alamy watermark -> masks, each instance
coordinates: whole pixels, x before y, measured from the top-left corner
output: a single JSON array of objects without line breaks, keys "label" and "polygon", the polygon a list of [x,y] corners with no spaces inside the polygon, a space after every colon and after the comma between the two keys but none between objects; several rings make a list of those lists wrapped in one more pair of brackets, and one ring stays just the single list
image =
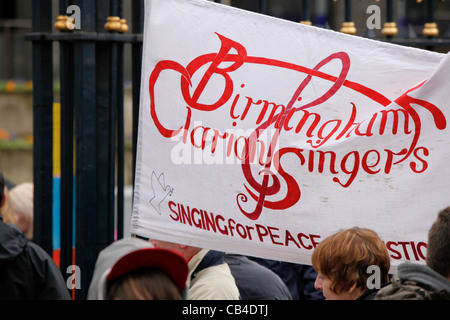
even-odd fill
[{"label": "alamy watermark", "polygon": [[[376,29],[382,29],[381,20],[381,8],[377,5],[368,5],[366,12],[369,16],[366,21],[367,28],[371,30]],[[81,10],[79,6],[75,5],[71,5],[67,7],[66,12],[69,16],[66,22],[66,25],[69,30],[81,30]]]},{"label": "alamy watermark", "polygon": [[80,30],[81,28],[81,10],[79,6],[75,5],[71,5],[67,8],[66,12],[69,16],[66,22],[66,25],[69,30],[73,30],[75,29]]},{"label": "alamy watermark", "polygon": [[81,289],[81,270],[79,266],[75,265],[71,265],[67,267],[66,273],[71,275],[67,278],[66,283],[66,285],[69,290],[77,289]]},{"label": "alamy watermark", "polygon": [[[71,275],[66,279],[66,285],[69,290],[77,289],[81,289],[81,270],[79,266],[75,265],[71,265],[67,267],[66,273]],[[381,289],[381,271],[379,266],[375,265],[371,265],[367,267],[366,272],[367,274],[371,274],[366,281],[366,285],[368,289]]]},{"label": "alamy watermark", "polygon": [[209,165],[216,164],[223,164],[232,165],[241,163],[247,161],[251,164],[257,164],[264,166],[269,162],[273,165],[277,164],[279,146],[279,142],[277,138],[278,133],[276,129],[265,130],[233,128],[222,131],[217,129],[213,129],[203,125],[201,121],[195,121],[191,130],[184,129],[171,137],[171,141],[175,143],[171,151],[171,159],[174,164],[205,164]]},{"label": "alamy watermark", "polygon": [[367,7],[366,13],[371,15],[367,18],[366,24],[367,28],[371,30],[376,29],[381,29],[381,10],[379,6],[377,5],[371,5]]},{"label": "alamy watermark", "polygon": [[366,285],[368,289],[380,289],[381,287],[381,271],[379,266],[375,265],[371,265],[367,267],[366,272],[367,274],[371,274],[368,278],[366,282]]},{"label": "alamy watermark", "polygon": [[[366,13],[370,15],[366,20],[366,24],[367,28],[371,30],[376,29],[382,29],[381,20],[381,8],[377,5],[374,4],[367,7]],[[66,22],[66,25],[69,30],[75,30],[73,29],[80,30],[81,28],[81,10],[79,6],[75,5],[71,5],[67,7],[66,12],[69,16]]]}]

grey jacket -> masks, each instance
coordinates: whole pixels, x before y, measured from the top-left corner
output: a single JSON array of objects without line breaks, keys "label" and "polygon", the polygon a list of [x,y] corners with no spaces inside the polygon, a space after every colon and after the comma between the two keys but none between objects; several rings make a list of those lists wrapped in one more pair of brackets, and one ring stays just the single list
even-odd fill
[{"label": "grey jacket", "polygon": [[376,300],[446,300],[450,299],[450,281],[445,278],[441,275],[425,265],[408,262],[406,262],[398,266],[398,274],[393,276],[392,283],[379,291],[374,299]]}]

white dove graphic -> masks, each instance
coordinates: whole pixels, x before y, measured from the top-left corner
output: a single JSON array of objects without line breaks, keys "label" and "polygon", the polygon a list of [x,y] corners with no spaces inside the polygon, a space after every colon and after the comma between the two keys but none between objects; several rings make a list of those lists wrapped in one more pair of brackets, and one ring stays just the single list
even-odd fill
[{"label": "white dove graphic", "polygon": [[171,196],[173,193],[173,189],[169,185],[165,186],[165,180],[164,173],[160,173],[159,178],[153,170],[151,177],[151,184],[153,192],[153,196],[149,203],[154,207],[157,212],[161,215],[161,204],[165,199],[167,196]]}]

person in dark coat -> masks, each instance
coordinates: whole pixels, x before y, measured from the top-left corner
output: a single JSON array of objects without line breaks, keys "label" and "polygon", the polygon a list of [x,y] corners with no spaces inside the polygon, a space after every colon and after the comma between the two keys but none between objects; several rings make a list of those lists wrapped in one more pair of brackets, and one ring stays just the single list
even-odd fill
[{"label": "person in dark coat", "polygon": [[[71,298],[65,282],[59,269],[51,258],[44,250],[34,243],[28,240],[26,236],[14,225],[3,222],[3,218],[0,214],[0,300],[70,300]],[[4,186],[5,182],[2,174],[0,171],[0,212],[1,214],[1,206],[4,202]]]},{"label": "person in dark coat", "polygon": [[227,253],[225,256],[225,261],[228,265],[235,280],[241,296],[241,300],[292,300],[292,297],[287,287],[278,275],[271,270],[249,259],[248,257],[240,255]]},{"label": "person in dark coat", "polygon": [[314,288],[314,286],[317,273],[312,266],[287,262],[268,259],[252,257],[250,259],[268,268],[277,274],[287,286],[289,290],[293,300],[323,300],[325,299],[321,291]]}]

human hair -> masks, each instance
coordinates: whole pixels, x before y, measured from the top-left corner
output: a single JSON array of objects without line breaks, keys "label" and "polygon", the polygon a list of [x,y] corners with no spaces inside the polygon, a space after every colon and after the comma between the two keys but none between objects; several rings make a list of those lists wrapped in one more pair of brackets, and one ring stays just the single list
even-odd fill
[{"label": "human hair", "polygon": [[0,172],[0,208],[1,208],[3,201],[5,186],[5,182],[4,177],[1,171]]},{"label": "human hair", "polygon": [[9,191],[9,195],[11,202],[12,208],[13,206],[14,211],[22,213],[28,217],[33,217],[33,199],[34,193],[33,183],[21,183]]},{"label": "human hair", "polygon": [[19,227],[22,232],[26,234],[29,239],[33,239],[33,233],[34,205],[33,201],[34,195],[34,187],[33,183],[28,182],[17,185],[8,192],[9,205],[14,215],[15,221],[14,223]]},{"label": "human hair", "polygon": [[16,224],[17,220],[14,210],[12,206],[11,201],[9,194],[10,193],[7,186],[5,185],[3,189],[3,199],[2,201],[3,205],[0,209],[1,214],[4,222],[7,223],[12,224]]},{"label": "human hair", "polygon": [[320,272],[326,276],[331,280],[330,290],[338,294],[348,290],[356,284],[356,288],[367,289],[367,280],[371,275],[367,270],[369,266],[374,265],[380,268],[381,283],[388,282],[388,274],[390,267],[390,259],[386,248],[383,242],[373,230],[356,227],[338,232],[326,238],[318,244],[312,255],[312,263],[315,270]]},{"label": "human hair", "polygon": [[108,282],[106,300],[182,300],[182,296],[174,282],[167,273],[159,269],[148,267],[144,268],[136,269]]},{"label": "human hair", "polygon": [[426,263],[430,268],[447,278],[450,278],[450,207],[447,207],[439,212],[436,220],[430,229],[428,235],[428,241]]},{"label": "human hair", "polygon": [[9,197],[8,192],[8,187],[6,186],[6,182],[3,174],[0,170],[0,215],[2,219],[5,223],[9,223],[14,224],[16,223],[16,218],[13,210],[11,206]]}]

